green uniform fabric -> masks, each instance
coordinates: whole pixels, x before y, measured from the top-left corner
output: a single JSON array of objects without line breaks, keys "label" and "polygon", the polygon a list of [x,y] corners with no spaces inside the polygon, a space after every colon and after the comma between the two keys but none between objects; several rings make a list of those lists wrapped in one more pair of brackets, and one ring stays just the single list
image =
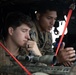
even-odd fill
[{"label": "green uniform fabric", "polygon": [[[2,70],[2,68],[3,66],[19,66],[18,63],[0,46],[0,72],[2,72],[1,70]],[[25,50],[21,48],[19,49],[19,55],[21,55],[21,56],[26,56],[26,53]],[[24,66],[27,63],[27,64],[30,64],[28,62],[23,60],[23,61],[20,61]],[[8,72],[8,74],[5,73],[0,73],[0,75],[14,75],[14,74],[9,74],[10,71]],[[0,41],[5,46],[4,42],[0,40]],[[11,67],[10,70],[11,70]],[[20,68],[21,68],[21,67]],[[7,68],[8,69],[8,68]],[[3,71],[4,72],[4,71]]]},{"label": "green uniform fabric", "polygon": [[50,32],[46,32],[42,33],[40,29],[39,24],[38,25],[37,21],[35,21],[32,28],[30,32],[31,39],[37,42],[39,48],[42,54],[43,55],[50,54],[48,55],[54,54],[54,52],[52,48],[52,36]]},{"label": "green uniform fabric", "polygon": [[[18,68],[19,65],[18,64],[0,45],[0,75],[21,75],[21,73],[25,73],[24,70],[22,71],[22,68],[20,67]],[[21,62],[23,66],[24,65],[25,67],[28,67],[28,66],[36,66],[36,65],[38,66],[38,65],[40,66],[41,65],[47,66],[44,64],[43,63],[41,64],[41,63],[35,62],[33,60],[23,59],[20,58],[20,60],[18,59]],[[21,48],[19,49],[19,55],[16,56],[22,56],[22,57],[30,56],[31,57],[30,55],[26,52],[25,48]],[[5,45],[3,41],[0,41],[5,46]],[[22,75],[27,75],[27,74],[22,74]],[[35,70],[32,67],[33,71]],[[6,71],[5,69],[7,69]],[[9,71],[8,69],[10,69]],[[5,69],[2,68],[5,68]],[[9,67],[9,66],[11,66]],[[29,69],[28,70],[29,71]],[[12,67],[12,68],[11,68]]]}]

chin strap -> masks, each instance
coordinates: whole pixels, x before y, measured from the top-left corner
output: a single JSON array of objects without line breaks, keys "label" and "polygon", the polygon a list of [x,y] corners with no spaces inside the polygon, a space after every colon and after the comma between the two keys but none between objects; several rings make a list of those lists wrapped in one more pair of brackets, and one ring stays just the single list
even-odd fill
[{"label": "chin strap", "polygon": [[57,56],[59,49],[63,39],[65,31],[67,27],[71,16],[73,11],[75,8],[75,3],[74,3],[70,5],[69,9],[70,9],[68,13],[67,18],[64,29],[62,35],[58,44],[58,46],[56,50],[55,56]]},{"label": "chin strap", "polygon": [[4,45],[0,42],[0,46],[13,58],[18,64],[28,75],[32,75],[20,62],[14,57]]}]

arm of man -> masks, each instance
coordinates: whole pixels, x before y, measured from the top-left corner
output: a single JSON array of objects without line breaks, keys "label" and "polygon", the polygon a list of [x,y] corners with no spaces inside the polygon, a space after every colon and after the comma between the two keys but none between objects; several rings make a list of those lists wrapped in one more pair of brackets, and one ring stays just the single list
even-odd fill
[{"label": "arm of man", "polygon": [[63,43],[61,48],[60,49],[58,53],[57,58],[59,62],[59,63],[63,63],[65,67],[66,66],[70,66],[74,63],[72,62],[76,60],[75,55],[76,57],[75,51],[73,47],[71,47],[63,48],[65,47],[65,43]]},{"label": "arm of man", "polygon": [[38,48],[37,43],[34,41],[30,41],[30,39],[27,43],[26,47],[29,52],[31,51],[34,55],[42,56],[42,55],[39,49]]}]

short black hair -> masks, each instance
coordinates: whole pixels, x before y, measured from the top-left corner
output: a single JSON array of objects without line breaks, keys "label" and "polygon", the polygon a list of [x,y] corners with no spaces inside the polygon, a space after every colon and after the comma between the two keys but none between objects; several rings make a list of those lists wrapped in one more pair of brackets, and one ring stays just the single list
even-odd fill
[{"label": "short black hair", "polygon": [[43,1],[45,2],[41,2],[37,10],[38,13],[42,14],[46,12],[47,10],[52,11],[56,11],[57,13],[58,10],[57,5],[58,4],[53,1]]},{"label": "short black hair", "polygon": [[21,25],[21,24],[25,24],[29,27],[31,28],[32,26],[32,22],[31,18],[27,15],[23,14],[25,13],[19,12],[12,12],[8,13],[5,20],[5,24],[3,29],[2,30],[2,34],[5,39],[8,35],[8,28],[11,27],[15,29]]}]

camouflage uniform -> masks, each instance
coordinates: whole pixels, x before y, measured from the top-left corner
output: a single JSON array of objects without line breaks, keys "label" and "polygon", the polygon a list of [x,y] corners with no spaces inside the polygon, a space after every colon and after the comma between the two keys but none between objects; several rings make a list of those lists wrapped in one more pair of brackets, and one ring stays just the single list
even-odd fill
[{"label": "camouflage uniform", "polygon": [[[14,59],[1,47],[0,48],[0,72],[1,72],[3,66],[18,66],[18,65]],[[19,55],[23,56],[27,55],[26,54],[25,50],[22,50],[20,47],[19,51]],[[4,73],[0,73],[0,74],[1,75],[12,75],[14,74],[9,74],[9,73],[11,70],[11,69],[10,67],[10,71],[8,73],[8,74]],[[26,64],[26,61],[20,61],[23,65]],[[3,44],[5,43],[1,41]],[[29,64],[29,63],[28,62],[28,64]],[[21,67],[20,66],[20,68],[21,68]]]},{"label": "camouflage uniform", "polygon": [[[0,75],[27,75],[25,71],[24,73],[24,71],[12,57],[1,47],[0,48]],[[40,65],[40,63],[33,62],[32,60],[24,59],[20,59],[22,58],[18,59],[26,68],[30,66],[31,67],[33,67],[27,70],[29,71],[30,70],[34,72],[33,66],[34,66],[38,65],[36,66]],[[20,48],[19,51],[19,55],[17,56],[27,57],[25,56],[30,56],[31,57],[28,52],[25,52],[27,51],[23,48]],[[1,42],[2,42],[5,47],[5,45],[3,41],[2,41],[0,41]],[[45,64],[43,64],[43,65],[44,65]],[[42,65],[42,64],[41,64],[41,65]]]},{"label": "camouflage uniform", "polygon": [[51,55],[49,54],[54,54],[54,52],[52,48],[52,37],[51,33],[48,32],[42,33],[39,26],[37,22],[35,21],[30,33],[31,39],[37,42],[39,48],[43,56],[44,55],[48,54]]}]

